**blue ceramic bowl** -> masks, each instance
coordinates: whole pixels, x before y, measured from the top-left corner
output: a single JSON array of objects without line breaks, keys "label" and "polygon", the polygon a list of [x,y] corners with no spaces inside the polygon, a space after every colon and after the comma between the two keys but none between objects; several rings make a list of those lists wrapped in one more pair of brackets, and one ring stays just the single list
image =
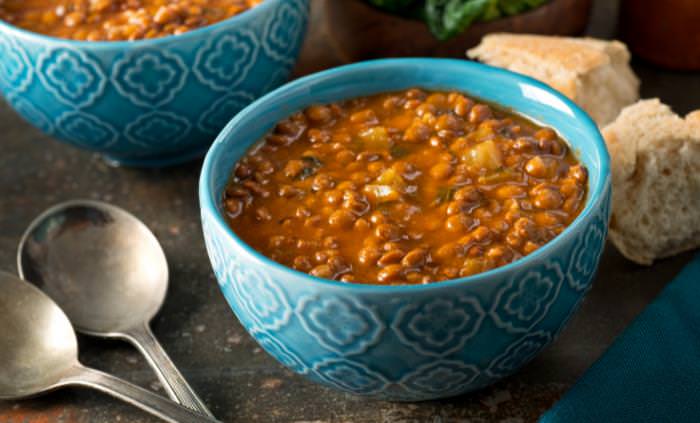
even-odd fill
[{"label": "blue ceramic bowl", "polygon": [[310,0],[267,0],[255,8],[216,24],[175,36],[129,42],[90,42],[59,39],[25,31],[0,21],[0,91],[14,109],[37,128],[75,146],[102,153],[114,161],[128,165],[159,166],[185,161],[202,155],[232,116],[255,99],[285,82],[295,62],[305,33]]},{"label": "blue ceramic bowl", "polygon": [[[531,78],[479,64],[460,60],[426,59],[398,59],[366,62],[322,72],[290,83],[248,106],[229,123],[212,146],[204,162],[199,189],[204,237],[211,262],[223,293],[241,323],[269,354],[291,369],[315,381],[350,393],[391,400],[423,400],[452,396],[484,387],[516,371],[555,339],[578,306],[590,286],[604,246],[610,210],[610,177],[608,152],[596,126],[587,115],[565,97]],[[220,198],[233,166],[251,144],[257,141],[278,121],[306,106],[416,86],[431,89],[458,90],[519,112],[555,129],[568,141],[589,171],[589,192],[584,211],[562,234],[530,255],[511,264],[478,275],[434,284],[411,286],[386,286],[349,284],[319,279],[278,264],[254,251],[231,231],[222,217]]]}]

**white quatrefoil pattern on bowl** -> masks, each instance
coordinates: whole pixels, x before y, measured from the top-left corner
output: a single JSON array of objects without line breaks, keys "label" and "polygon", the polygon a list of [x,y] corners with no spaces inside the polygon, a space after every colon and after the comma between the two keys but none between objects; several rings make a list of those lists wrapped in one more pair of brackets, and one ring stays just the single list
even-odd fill
[{"label": "white quatrefoil pattern on bowl", "polygon": [[227,274],[232,276],[237,281],[233,286],[238,298],[238,301],[248,315],[257,326],[257,330],[264,332],[275,331],[287,325],[293,313],[292,309],[283,290],[270,280],[266,274],[252,267],[234,265]]},{"label": "white quatrefoil pattern on bowl", "polygon": [[96,59],[92,58],[85,52],[67,46],[47,50],[39,56],[37,67],[38,75],[47,90],[53,93],[57,100],[75,108],[89,107],[95,100],[103,94],[107,80],[105,75]]},{"label": "white quatrefoil pattern on bowl", "polygon": [[296,313],[307,333],[312,336],[327,349],[346,356],[361,353],[377,342],[385,330],[385,326],[372,308],[360,303],[353,299],[338,296],[329,298],[307,297],[301,299],[296,309]]},{"label": "white quatrefoil pattern on bowl", "polygon": [[266,0],[265,4],[218,23],[183,35],[131,42],[99,43],[71,41],[24,33],[7,26],[0,27],[0,91],[21,116],[36,127],[73,145],[101,153],[113,162],[134,166],[163,166],[185,161],[201,156],[230,119],[257,98],[276,88],[289,78],[306,31],[310,0]]},{"label": "white quatrefoil pattern on bowl", "polygon": [[452,396],[468,390],[470,386],[479,375],[481,373],[476,366],[466,364],[460,361],[450,360],[441,360],[436,362],[427,364],[418,368],[413,372],[404,377],[400,383],[407,390],[417,396],[428,394],[438,396]]},{"label": "white quatrefoil pattern on bowl", "polygon": [[254,100],[254,96],[245,92],[236,92],[226,95],[212,104],[202,115],[198,121],[198,128],[204,132],[215,135],[226,125],[230,118]]},{"label": "white quatrefoil pattern on bowl", "polygon": [[535,270],[528,270],[522,274],[515,274],[506,285],[502,288],[497,296],[494,309],[490,312],[497,325],[511,332],[524,332],[529,330],[545,317],[550,307],[556,299],[565,277],[560,264],[555,261],[544,263]]},{"label": "white quatrefoil pattern on bowl", "polygon": [[20,95],[13,94],[8,97],[8,101],[17,112],[26,120],[47,134],[52,134],[54,131],[54,127],[50,119],[46,116],[47,115],[30,102],[26,100]]},{"label": "white quatrefoil pattern on bowl", "polygon": [[246,78],[257,58],[259,50],[259,44],[254,33],[246,30],[229,31],[219,37],[211,39],[197,54],[194,65],[194,73],[201,82],[214,90],[225,91],[236,88],[238,84]]},{"label": "white quatrefoil pattern on bowl", "polygon": [[138,106],[155,107],[169,103],[183,87],[188,73],[187,68],[180,57],[167,51],[151,50],[147,50],[127,55],[115,63],[112,73],[112,81],[118,92]]},{"label": "white quatrefoil pattern on bowl", "polygon": [[18,93],[24,91],[32,81],[33,71],[26,53],[15,41],[0,33],[0,63],[0,87],[5,91],[12,93]]},{"label": "white quatrefoil pattern on bowl", "polygon": [[574,248],[574,253],[567,276],[567,281],[572,288],[578,291],[587,291],[593,279],[594,273],[604,249],[605,242],[607,238],[608,221],[610,217],[611,197],[611,192],[609,188],[605,194],[602,212],[597,214],[594,218],[596,223],[587,228],[583,235],[578,238],[577,244]]},{"label": "white quatrefoil pattern on bowl", "polygon": [[400,341],[420,354],[438,357],[449,355],[464,348],[467,341],[477,333],[486,314],[476,298],[470,297],[461,297],[457,298],[439,298],[420,304],[408,304],[399,310],[391,327]]},{"label": "white quatrefoil pattern on bowl", "polygon": [[201,214],[202,228],[206,251],[210,261],[216,278],[222,288],[228,285],[230,281],[234,280],[237,274],[234,270],[230,275],[226,272],[240,264],[235,260],[231,260],[227,257],[228,253],[226,246],[222,244],[226,242],[223,235],[217,235],[215,231],[217,230],[215,226],[210,223],[210,219]]},{"label": "white quatrefoil pattern on bowl", "polygon": [[263,38],[263,47],[266,54],[274,60],[279,62],[291,64],[288,53],[287,53],[298,40],[300,34],[302,34],[301,27],[304,23],[303,14],[303,5],[298,1],[292,0],[280,6],[272,16],[268,20],[265,26],[265,35]]},{"label": "white quatrefoil pattern on bowl", "polygon": [[310,370],[296,354],[291,351],[273,337],[265,332],[257,331],[252,334],[260,345],[264,349],[271,355],[275,357],[285,366],[295,372],[303,375],[308,373]]},{"label": "white quatrefoil pattern on bowl", "polygon": [[479,369],[475,366],[454,360],[441,360],[423,365],[408,373],[397,381],[391,381],[379,371],[374,370],[363,364],[352,360],[328,359],[316,364],[313,369],[314,375],[323,382],[334,387],[360,395],[378,396],[384,398],[406,401],[444,396],[452,396],[467,391],[474,382],[480,375]]},{"label": "white quatrefoil pattern on bowl", "polygon": [[59,117],[56,123],[58,130],[65,138],[78,145],[93,148],[95,147],[102,148],[108,147],[117,141],[118,133],[111,125],[87,113],[76,111],[71,111],[64,114]]},{"label": "white quatrefoil pattern on bowl", "polygon": [[360,395],[370,395],[379,393],[389,385],[389,381],[379,373],[360,363],[342,359],[329,359],[318,363],[314,367],[314,373],[324,382],[341,390]]},{"label": "white quatrefoil pattern on bowl", "polygon": [[187,136],[191,128],[191,124],[186,118],[171,112],[152,111],[139,117],[133,122],[127,125],[125,132],[127,138],[134,144],[147,147],[156,145],[164,139],[168,139],[171,144],[177,144]]},{"label": "white quatrefoil pattern on bowl", "polygon": [[491,376],[497,378],[501,378],[510,375],[532,359],[551,342],[552,336],[548,333],[539,330],[538,332],[530,333],[522,337],[512,344],[500,355],[492,362],[486,372]]}]

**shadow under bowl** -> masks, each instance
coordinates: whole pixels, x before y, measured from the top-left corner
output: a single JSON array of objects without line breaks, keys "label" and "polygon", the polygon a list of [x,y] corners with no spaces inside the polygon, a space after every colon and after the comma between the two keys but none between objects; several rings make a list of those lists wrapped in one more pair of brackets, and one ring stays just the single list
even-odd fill
[{"label": "shadow under bowl", "polygon": [[[476,390],[511,374],[532,359],[558,336],[591,286],[605,242],[610,211],[610,177],[608,152],[597,128],[590,118],[567,98],[542,83],[514,73],[463,60],[435,59],[395,59],[365,62],[318,73],[286,85],[247,107],[226,126],[211,148],[205,160],[200,179],[199,195],[204,236],[212,267],[224,295],[243,326],[265,350],[288,368],[317,382],[350,393],[387,400],[414,401],[448,397]],[[469,277],[426,285],[392,286],[349,284],[320,279],[275,263],[247,246],[225,223],[220,203],[223,191],[235,162],[278,121],[310,105],[412,87],[440,90],[456,90],[519,112],[542,124],[555,128],[569,143],[589,172],[588,194],[584,210],[563,233],[533,253],[509,265]]]}]

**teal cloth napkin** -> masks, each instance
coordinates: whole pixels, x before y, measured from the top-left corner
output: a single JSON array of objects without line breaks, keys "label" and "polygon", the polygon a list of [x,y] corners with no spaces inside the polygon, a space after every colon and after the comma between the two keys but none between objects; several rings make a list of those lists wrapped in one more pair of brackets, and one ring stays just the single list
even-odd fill
[{"label": "teal cloth napkin", "polygon": [[540,423],[646,423],[671,423],[700,422],[700,254],[682,271],[623,333],[603,355],[559,402],[540,419]]}]

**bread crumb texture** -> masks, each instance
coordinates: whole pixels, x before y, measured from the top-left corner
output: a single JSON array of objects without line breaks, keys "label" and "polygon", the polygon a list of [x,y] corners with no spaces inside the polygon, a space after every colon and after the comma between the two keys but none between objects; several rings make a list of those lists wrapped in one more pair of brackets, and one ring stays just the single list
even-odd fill
[{"label": "bread crumb texture", "polygon": [[614,120],[622,108],[635,102],[639,97],[639,81],[629,65],[630,53],[623,43],[616,41],[607,41],[589,38],[577,38],[499,33],[485,36],[479,45],[466,53],[470,58],[479,60],[485,63],[527,75],[546,83],[566,95],[588,112],[597,124],[602,126]]},{"label": "bread crumb texture", "polygon": [[624,109],[615,122],[602,129],[612,160],[613,196],[613,210],[609,233],[612,243],[629,259],[641,264],[650,265],[657,259],[700,247],[700,109],[682,118],[656,98],[639,102]]}]

